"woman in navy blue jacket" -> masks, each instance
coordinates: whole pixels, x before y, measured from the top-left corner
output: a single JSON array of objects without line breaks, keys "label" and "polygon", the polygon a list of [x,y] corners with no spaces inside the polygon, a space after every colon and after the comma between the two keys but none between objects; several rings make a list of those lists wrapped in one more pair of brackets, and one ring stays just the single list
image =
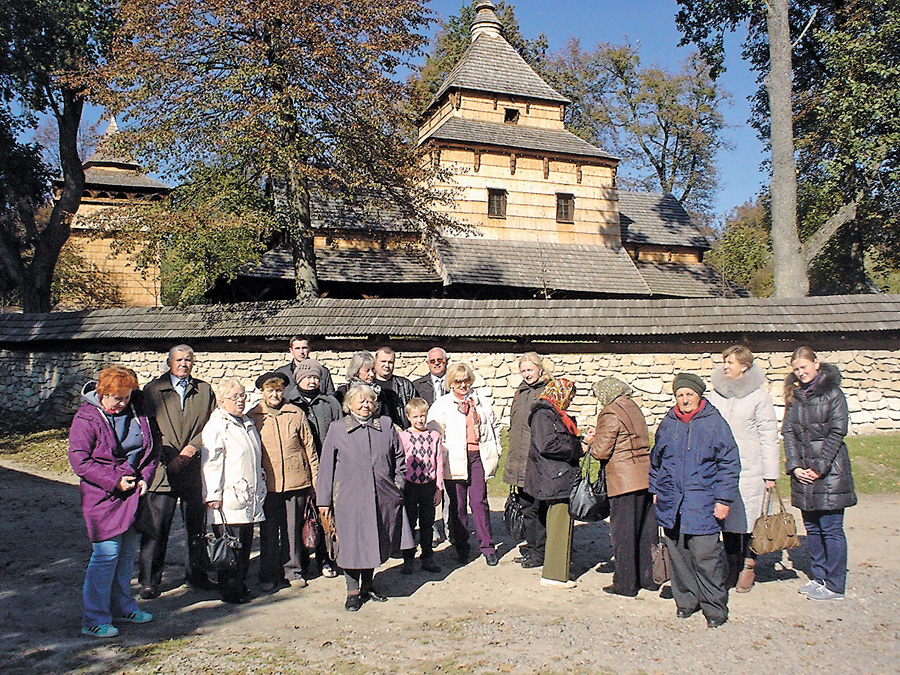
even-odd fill
[{"label": "woman in navy blue jacket", "polygon": [[723,551],[719,536],[721,525],[738,493],[740,466],[739,451],[728,424],[711,403],[702,396],[706,386],[698,376],[686,373],[676,375],[673,387],[676,404],[659,425],[651,457],[650,490],[655,496],[658,523],[664,528],[666,545],[672,561],[672,588],[679,618],[687,618],[701,609],[710,628],[719,627],[727,621],[728,614]]}]

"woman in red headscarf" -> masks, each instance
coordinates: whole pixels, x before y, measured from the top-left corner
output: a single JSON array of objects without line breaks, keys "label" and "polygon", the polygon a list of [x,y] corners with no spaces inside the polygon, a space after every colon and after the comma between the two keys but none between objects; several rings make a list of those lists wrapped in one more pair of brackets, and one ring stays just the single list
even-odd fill
[{"label": "woman in red headscarf", "polygon": [[549,381],[539,399],[533,406],[529,422],[531,430],[531,442],[525,480],[525,490],[538,500],[538,517],[546,527],[547,534],[543,560],[541,585],[555,587],[574,588],[576,584],[569,579],[573,525],[568,513],[568,499],[573,485],[579,474],[579,463],[583,451],[576,424],[566,411],[575,393],[575,384],[569,380],[560,378]]}]

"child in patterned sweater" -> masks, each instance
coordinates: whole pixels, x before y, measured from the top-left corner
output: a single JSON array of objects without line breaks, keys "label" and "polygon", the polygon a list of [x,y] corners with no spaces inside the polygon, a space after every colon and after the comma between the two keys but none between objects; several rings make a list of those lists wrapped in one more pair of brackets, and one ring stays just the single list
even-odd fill
[{"label": "child in patterned sweater", "polygon": [[[421,398],[412,398],[404,408],[411,424],[409,429],[400,432],[399,437],[406,459],[406,480],[404,488],[404,504],[410,525],[414,529],[418,520],[420,537],[422,569],[429,572],[440,572],[442,568],[433,562],[432,534],[436,505],[441,503],[444,464],[442,439],[440,433],[427,427],[428,402]],[[401,574],[412,575],[415,548],[403,550],[404,561],[401,568]]]}]

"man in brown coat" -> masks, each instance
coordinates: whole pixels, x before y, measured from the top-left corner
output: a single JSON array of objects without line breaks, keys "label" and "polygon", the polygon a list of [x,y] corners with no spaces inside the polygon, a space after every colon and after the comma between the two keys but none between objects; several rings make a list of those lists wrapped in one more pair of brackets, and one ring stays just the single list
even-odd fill
[{"label": "man in brown coat", "polygon": [[146,385],[143,389],[148,416],[155,420],[162,436],[162,455],[159,467],[144,501],[144,507],[137,524],[142,534],[139,563],[140,596],[145,599],[158,597],[168,540],[176,504],[180,498],[187,539],[186,582],[195,588],[210,589],[214,587],[207,575],[204,543],[206,506],[203,502],[200,463],[201,433],[216,405],[215,397],[209,384],[191,376],[195,361],[193,348],[183,344],[171,348],[167,360],[169,370]]},{"label": "man in brown coat", "polygon": [[611,510],[610,519],[610,532],[615,560],[615,571],[612,585],[602,588],[608,593],[632,597],[637,595],[640,588],[655,590],[659,587],[653,582],[650,550],[658,535],[655,507],[648,491],[650,460],[649,432],[642,411],[630,397],[631,389],[622,381],[610,376],[593,387],[601,409],[596,426],[584,436],[593,457],[606,463],[606,478]]}]

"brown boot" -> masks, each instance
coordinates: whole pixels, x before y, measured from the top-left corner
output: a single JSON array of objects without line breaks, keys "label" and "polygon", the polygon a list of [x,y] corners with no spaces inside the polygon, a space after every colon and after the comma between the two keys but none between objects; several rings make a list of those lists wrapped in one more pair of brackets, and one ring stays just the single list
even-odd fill
[{"label": "brown boot", "polygon": [[752,588],[755,581],[755,559],[751,558],[745,558],[743,568],[740,572],[735,588],[736,592],[741,593],[748,593]]}]

